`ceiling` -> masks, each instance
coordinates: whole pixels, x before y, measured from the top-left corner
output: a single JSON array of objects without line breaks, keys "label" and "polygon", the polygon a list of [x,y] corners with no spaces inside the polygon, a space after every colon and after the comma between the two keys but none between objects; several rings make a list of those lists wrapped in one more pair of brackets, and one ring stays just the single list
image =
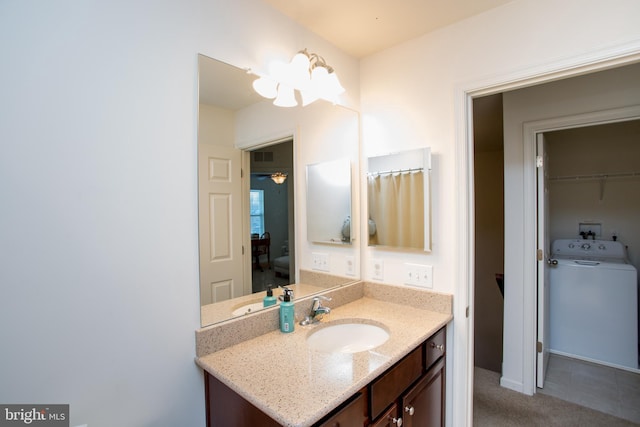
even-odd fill
[{"label": "ceiling", "polygon": [[[512,1],[508,0],[316,0],[262,0],[264,1],[353,57],[360,58],[371,54]],[[201,57],[200,68],[200,94],[202,103],[219,106],[227,109],[236,110],[263,99],[252,90],[251,83],[256,77],[234,67],[205,57]]]},{"label": "ceiling", "polygon": [[262,0],[267,3],[345,52],[356,58],[361,58],[488,10],[508,3],[513,0],[321,0]]}]

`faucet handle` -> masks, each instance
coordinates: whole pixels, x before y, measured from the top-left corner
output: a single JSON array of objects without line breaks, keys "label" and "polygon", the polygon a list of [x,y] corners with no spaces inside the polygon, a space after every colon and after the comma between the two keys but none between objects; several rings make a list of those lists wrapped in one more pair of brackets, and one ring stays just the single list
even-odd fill
[{"label": "faucet handle", "polygon": [[328,297],[324,295],[319,295],[315,297],[314,298],[314,299],[319,300],[321,299],[326,301],[330,301],[333,299],[330,297]]}]

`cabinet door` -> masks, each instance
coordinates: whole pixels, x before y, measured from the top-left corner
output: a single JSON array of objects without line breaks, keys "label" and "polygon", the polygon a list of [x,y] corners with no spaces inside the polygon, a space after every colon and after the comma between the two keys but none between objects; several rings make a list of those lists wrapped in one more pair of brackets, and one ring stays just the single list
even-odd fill
[{"label": "cabinet door", "polygon": [[281,425],[239,395],[213,376],[207,373],[205,376],[205,393],[208,404],[207,413],[207,427],[227,426],[242,427],[280,427]]},{"label": "cabinet door", "polygon": [[431,368],[426,375],[402,397],[403,426],[410,427],[444,427],[444,390],[445,382],[444,359],[442,359]]},{"label": "cabinet door", "polygon": [[424,371],[423,362],[423,346],[421,345],[382,375],[371,383],[370,390],[370,398],[371,414],[372,419],[377,419],[379,415],[405,391],[412,383],[420,378]]},{"label": "cabinet door", "polygon": [[380,416],[378,420],[369,427],[398,427],[402,426],[402,414],[398,412],[398,404],[393,404],[384,414]]},{"label": "cabinet door", "polygon": [[366,401],[363,394],[359,393],[355,399],[350,402],[336,413],[328,419],[318,424],[318,427],[363,427],[368,418],[365,414],[366,412]]}]

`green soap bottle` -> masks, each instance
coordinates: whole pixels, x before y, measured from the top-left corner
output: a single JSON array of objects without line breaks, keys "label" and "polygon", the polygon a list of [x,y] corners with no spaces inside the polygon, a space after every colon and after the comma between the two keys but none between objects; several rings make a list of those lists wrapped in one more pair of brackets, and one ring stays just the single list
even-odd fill
[{"label": "green soap bottle", "polygon": [[293,301],[293,291],[283,286],[284,291],[283,296],[283,300],[280,304],[280,328],[281,332],[286,333],[290,333],[294,331],[295,323],[295,309]]},{"label": "green soap bottle", "polygon": [[275,305],[277,301],[276,297],[273,296],[272,285],[269,285],[267,290],[266,295],[263,300],[263,307],[267,307]]}]

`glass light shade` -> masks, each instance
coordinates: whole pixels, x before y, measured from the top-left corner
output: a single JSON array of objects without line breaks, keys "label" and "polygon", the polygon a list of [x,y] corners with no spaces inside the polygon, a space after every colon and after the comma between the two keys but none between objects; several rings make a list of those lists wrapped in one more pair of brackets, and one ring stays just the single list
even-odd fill
[{"label": "glass light shade", "polygon": [[314,91],[318,97],[329,101],[334,103],[337,102],[337,96],[334,92],[334,90],[328,71],[325,67],[319,66],[313,69],[312,76],[312,86]]},{"label": "glass light shade", "polygon": [[328,74],[328,78],[329,84],[331,88],[331,91],[337,95],[341,94],[345,92],[345,89],[340,83],[336,73],[332,72]]},{"label": "glass light shade", "polygon": [[325,67],[321,66],[316,66],[313,70],[311,74],[311,82],[312,86],[317,93],[322,94],[327,84],[328,75],[328,71]]},{"label": "glass light shade", "polygon": [[255,91],[262,96],[269,99],[272,99],[276,97],[278,93],[277,90],[277,82],[273,80],[264,77],[260,77],[254,81],[252,85]]},{"label": "glass light shade", "polygon": [[276,98],[274,101],[274,105],[282,107],[293,107],[297,106],[297,102],[295,98],[294,89],[291,87],[281,83],[278,87],[278,93]]},{"label": "glass light shade", "polygon": [[309,57],[303,53],[298,53],[293,58],[288,67],[289,74],[288,75],[289,80],[287,82],[296,89],[303,89],[309,85],[310,78],[309,69],[310,64]]},{"label": "glass light shade", "polygon": [[287,175],[283,173],[279,172],[278,172],[271,175],[271,179],[277,184],[283,184],[285,181],[287,177]]}]

